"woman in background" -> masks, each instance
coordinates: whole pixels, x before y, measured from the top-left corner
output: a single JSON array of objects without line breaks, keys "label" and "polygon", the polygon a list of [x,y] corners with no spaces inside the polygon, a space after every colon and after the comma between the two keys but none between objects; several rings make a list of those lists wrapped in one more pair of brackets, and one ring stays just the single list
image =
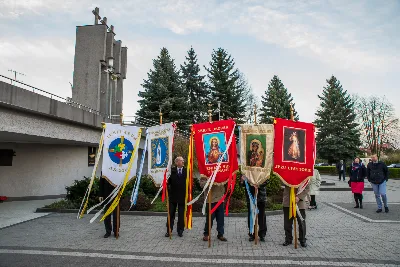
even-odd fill
[{"label": "woman in background", "polygon": [[366,167],[365,166],[361,161],[359,157],[356,157],[353,162],[350,174],[350,178],[349,182],[352,192],[354,195],[354,199],[357,205],[353,208],[358,208],[362,209],[363,207],[362,203],[363,195],[362,195],[364,188],[364,180],[367,175]]},{"label": "woman in background", "polygon": [[310,194],[311,198],[310,203],[309,210],[313,209],[317,209],[317,205],[316,203],[315,196],[319,194],[319,190],[321,183],[321,177],[319,171],[316,169],[314,169],[314,174],[310,182]]}]

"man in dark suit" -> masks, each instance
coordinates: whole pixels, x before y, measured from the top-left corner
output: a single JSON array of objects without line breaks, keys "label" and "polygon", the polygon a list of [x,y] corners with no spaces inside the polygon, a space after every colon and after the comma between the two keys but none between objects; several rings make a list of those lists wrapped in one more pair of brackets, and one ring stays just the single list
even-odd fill
[{"label": "man in dark suit", "polygon": [[341,179],[343,175],[343,181],[345,181],[346,169],[346,165],[344,161],[342,160],[340,160],[339,164],[338,162],[336,166],[339,176],[339,182]]},{"label": "man in dark suit", "polygon": [[[111,214],[105,218],[104,222],[106,231],[106,233],[103,238],[108,238],[113,230],[115,238],[116,236],[116,230],[119,229],[119,224],[117,227],[117,216],[119,216],[118,211],[118,207],[116,207],[112,213],[113,220],[113,224],[111,224]],[[99,193],[100,193],[99,197],[100,203],[104,198],[108,197],[115,188],[107,179],[102,176],[101,177],[99,181]],[[107,211],[111,204],[110,202],[110,204],[106,206],[105,211]]]},{"label": "man in dark suit", "polygon": [[[182,157],[178,157],[175,159],[175,163],[176,167],[171,168],[171,174],[168,180],[169,203],[170,223],[170,228],[172,233],[174,223],[176,210],[178,207],[178,213],[177,232],[179,237],[182,237],[185,225],[184,224],[185,208],[186,186],[187,172],[184,166],[184,160]],[[164,236],[169,237],[168,226],[168,221],[167,223],[167,232]]]}]

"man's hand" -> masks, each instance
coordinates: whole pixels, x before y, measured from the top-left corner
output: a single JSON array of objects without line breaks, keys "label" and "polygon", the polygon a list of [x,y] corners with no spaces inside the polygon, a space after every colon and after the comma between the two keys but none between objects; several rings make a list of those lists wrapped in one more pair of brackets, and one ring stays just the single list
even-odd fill
[{"label": "man's hand", "polygon": [[241,180],[242,184],[246,179],[247,181],[247,177],[244,175],[241,176]]},{"label": "man's hand", "polygon": [[296,200],[295,198],[296,202],[297,204],[300,200],[299,197],[296,196]]},{"label": "man's hand", "polygon": [[102,202],[103,201],[103,197],[99,197],[99,202]]}]

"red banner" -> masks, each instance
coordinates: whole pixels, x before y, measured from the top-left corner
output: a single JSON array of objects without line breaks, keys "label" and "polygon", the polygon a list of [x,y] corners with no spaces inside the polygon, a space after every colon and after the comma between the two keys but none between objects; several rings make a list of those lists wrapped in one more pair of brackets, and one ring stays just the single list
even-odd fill
[{"label": "red banner", "polygon": [[[232,120],[224,120],[220,121],[210,122],[193,125],[195,146],[198,163],[198,168],[201,176],[210,178],[220,162],[220,166],[215,178],[215,183],[226,183],[232,175],[238,168],[238,163],[236,147],[236,139],[234,134],[235,122]],[[228,151],[225,150],[229,147]]]},{"label": "red banner", "polygon": [[308,178],[313,176],[313,170],[315,162],[315,128],[314,124],[288,120],[284,119],[275,119],[274,132],[275,130],[274,151],[274,165],[273,170],[287,186],[297,187]]}]

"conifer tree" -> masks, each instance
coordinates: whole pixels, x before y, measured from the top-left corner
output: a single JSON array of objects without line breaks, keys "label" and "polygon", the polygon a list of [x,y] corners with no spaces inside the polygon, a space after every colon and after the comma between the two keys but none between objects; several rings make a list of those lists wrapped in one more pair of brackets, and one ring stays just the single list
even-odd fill
[{"label": "conifer tree", "polygon": [[200,68],[197,62],[197,56],[192,46],[186,56],[186,60],[182,66],[181,64],[181,74],[183,88],[188,98],[188,106],[186,107],[188,114],[189,118],[191,118],[193,122],[202,122],[207,120],[207,112],[208,108],[207,106],[209,99],[209,93],[206,84],[204,80],[205,76],[200,75]]},{"label": "conifer tree", "polygon": [[217,50],[213,50],[212,57],[209,68],[205,67],[207,71],[208,83],[213,106],[215,107],[219,101],[221,105],[221,119],[232,118],[236,118],[239,122],[243,120],[245,116],[246,106],[246,95],[247,89],[244,77],[235,66],[234,59],[222,48],[218,48]]},{"label": "conifer tree", "polygon": [[262,106],[260,110],[260,123],[272,123],[274,118],[279,118],[290,119],[291,115],[290,104],[292,104],[294,111],[294,119],[298,120],[299,118],[293,102],[293,98],[286,88],[277,75],[274,75],[269,84],[267,89],[262,97]]},{"label": "conifer tree", "polygon": [[144,90],[139,92],[139,97],[142,99],[138,100],[140,107],[136,114],[141,117],[147,119],[157,122],[159,121],[159,112],[161,107],[164,122],[169,122],[178,121],[178,126],[191,124],[186,109],[188,101],[180,80],[180,75],[171,56],[166,48],[162,48],[159,56],[153,60],[153,68],[148,73],[148,79],[143,82],[142,86]]},{"label": "conifer tree", "polygon": [[317,149],[318,157],[328,160],[329,164],[342,160],[352,159],[359,151],[361,143],[360,138],[360,133],[354,106],[354,103],[350,95],[342,87],[339,81],[336,77],[332,76],[327,82],[327,86],[323,90],[322,95],[317,95],[321,101],[320,106],[316,113],[316,117],[315,124],[318,130],[316,139],[317,143]]}]

